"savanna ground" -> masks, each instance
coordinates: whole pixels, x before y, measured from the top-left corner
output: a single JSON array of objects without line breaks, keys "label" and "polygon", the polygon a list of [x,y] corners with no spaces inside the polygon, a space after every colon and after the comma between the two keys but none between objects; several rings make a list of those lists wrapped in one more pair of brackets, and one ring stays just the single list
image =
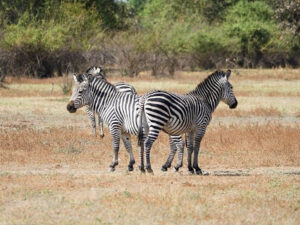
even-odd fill
[{"label": "savanna ground", "polygon": [[[121,144],[119,165],[114,173],[109,172],[108,166],[112,159],[111,138],[106,128],[104,140],[94,136],[85,112],[81,110],[75,114],[67,113],[66,106],[69,96],[62,95],[60,78],[41,80],[8,78],[4,88],[0,88],[0,224],[236,224],[299,224],[300,214],[300,70],[279,70],[245,70],[233,71],[231,82],[239,102],[237,109],[231,110],[222,102],[217,109],[201,145],[199,163],[202,169],[208,176],[189,175],[187,172],[185,155],[184,167],[177,173],[170,170],[166,173],[161,172],[160,168],[169,153],[168,139],[165,134],[160,135],[152,150],[152,159],[154,175],[142,174],[136,169],[139,161],[135,136],[132,138],[136,162],[134,172],[127,173],[128,156]],[[111,82],[125,81],[134,85],[140,94],[152,89],[161,89],[183,93],[193,89],[199,81],[203,80],[210,72],[205,72],[178,72],[174,79],[168,78],[152,79],[145,74],[133,79],[118,77],[111,78]]]}]

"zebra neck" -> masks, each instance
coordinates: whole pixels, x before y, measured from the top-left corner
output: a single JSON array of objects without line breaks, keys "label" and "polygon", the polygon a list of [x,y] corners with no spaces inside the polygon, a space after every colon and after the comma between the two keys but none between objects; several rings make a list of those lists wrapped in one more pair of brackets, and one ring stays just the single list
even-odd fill
[{"label": "zebra neck", "polygon": [[209,83],[200,83],[196,88],[195,90],[190,93],[201,98],[208,106],[211,110],[212,112],[215,110],[219,103],[221,99],[221,88],[217,85],[213,86],[213,84],[209,85]]},{"label": "zebra neck", "polygon": [[93,85],[91,89],[91,99],[92,99],[91,103],[91,107],[93,110],[93,111],[101,113],[106,107],[106,106],[111,104],[115,101],[117,93],[118,93],[113,85],[105,83],[98,85],[100,84]]}]

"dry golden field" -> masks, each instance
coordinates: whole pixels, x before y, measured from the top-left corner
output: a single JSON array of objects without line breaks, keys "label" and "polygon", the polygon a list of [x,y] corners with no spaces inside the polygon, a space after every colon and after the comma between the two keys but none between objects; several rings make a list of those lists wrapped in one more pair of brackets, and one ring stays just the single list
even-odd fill
[{"label": "dry golden field", "polygon": [[[5,88],[0,88],[0,225],[9,224],[162,224],[299,224],[300,220],[300,70],[245,70],[233,71],[231,79],[239,104],[236,110],[231,110],[223,103],[219,104],[200,147],[199,165],[208,176],[191,175],[187,173],[186,160],[183,168],[177,174],[171,170],[165,173],[159,170],[169,152],[168,137],[162,133],[153,146],[151,157],[154,175],[140,173],[137,168],[139,160],[136,142],[136,137],[132,137],[136,163],[134,172],[127,173],[128,156],[122,144],[120,149],[119,164],[113,174],[108,168],[113,156],[110,134],[106,128],[104,140],[94,136],[86,114],[83,109],[74,114],[67,113],[66,105],[70,95],[63,95],[61,88],[62,78],[55,78],[42,80],[7,78]],[[152,89],[161,89],[181,93],[191,90],[212,71],[202,72],[177,72],[174,78],[163,78],[151,79],[146,73],[135,79],[119,77],[110,78],[111,82],[125,81],[135,86],[138,92],[142,94]]]}]

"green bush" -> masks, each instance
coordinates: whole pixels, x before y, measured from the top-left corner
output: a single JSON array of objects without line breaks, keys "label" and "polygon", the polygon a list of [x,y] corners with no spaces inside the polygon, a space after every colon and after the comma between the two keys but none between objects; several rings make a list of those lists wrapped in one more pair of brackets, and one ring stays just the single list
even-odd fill
[{"label": "green bush", "polygon": [[164,74],[174,74],[175,68],[209,68],[225,66],[227,61],[234,62],[232,65],[244,67],[264,67],[285,66],[289,64],[295,66],[299,65],[300,51],[299,25],[298,12],[299,4],[284,0],[279,3],[269,0],[156,0],[130,0],[126,1],[94,0],[73,0],[59,1],[43,0],[39,1],[33,0],[24,1],[12,0],[1,0],[0,5],[0,65],[7,73],[32,75],[40,77],[45,77],[75,70],[84,70],[87,65],[102,63],[111,66],[116,66],[124,74],[131,76],[136,75],[143,70],[151,70],[153,75]]}]

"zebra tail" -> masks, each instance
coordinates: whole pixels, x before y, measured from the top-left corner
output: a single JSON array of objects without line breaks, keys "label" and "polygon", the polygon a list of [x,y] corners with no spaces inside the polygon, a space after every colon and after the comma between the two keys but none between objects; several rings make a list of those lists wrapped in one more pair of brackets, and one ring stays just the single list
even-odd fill
[{"label": "zebra tail", "polygon": [[138,137],[138,146],[142,146],[143,142],[144,135],[143,128],[143,121],[145,121],[145,114],[144,109],[145,99],[143,95],[140,99],[139,104],[140,108],[139,113],[139,120]]}]

